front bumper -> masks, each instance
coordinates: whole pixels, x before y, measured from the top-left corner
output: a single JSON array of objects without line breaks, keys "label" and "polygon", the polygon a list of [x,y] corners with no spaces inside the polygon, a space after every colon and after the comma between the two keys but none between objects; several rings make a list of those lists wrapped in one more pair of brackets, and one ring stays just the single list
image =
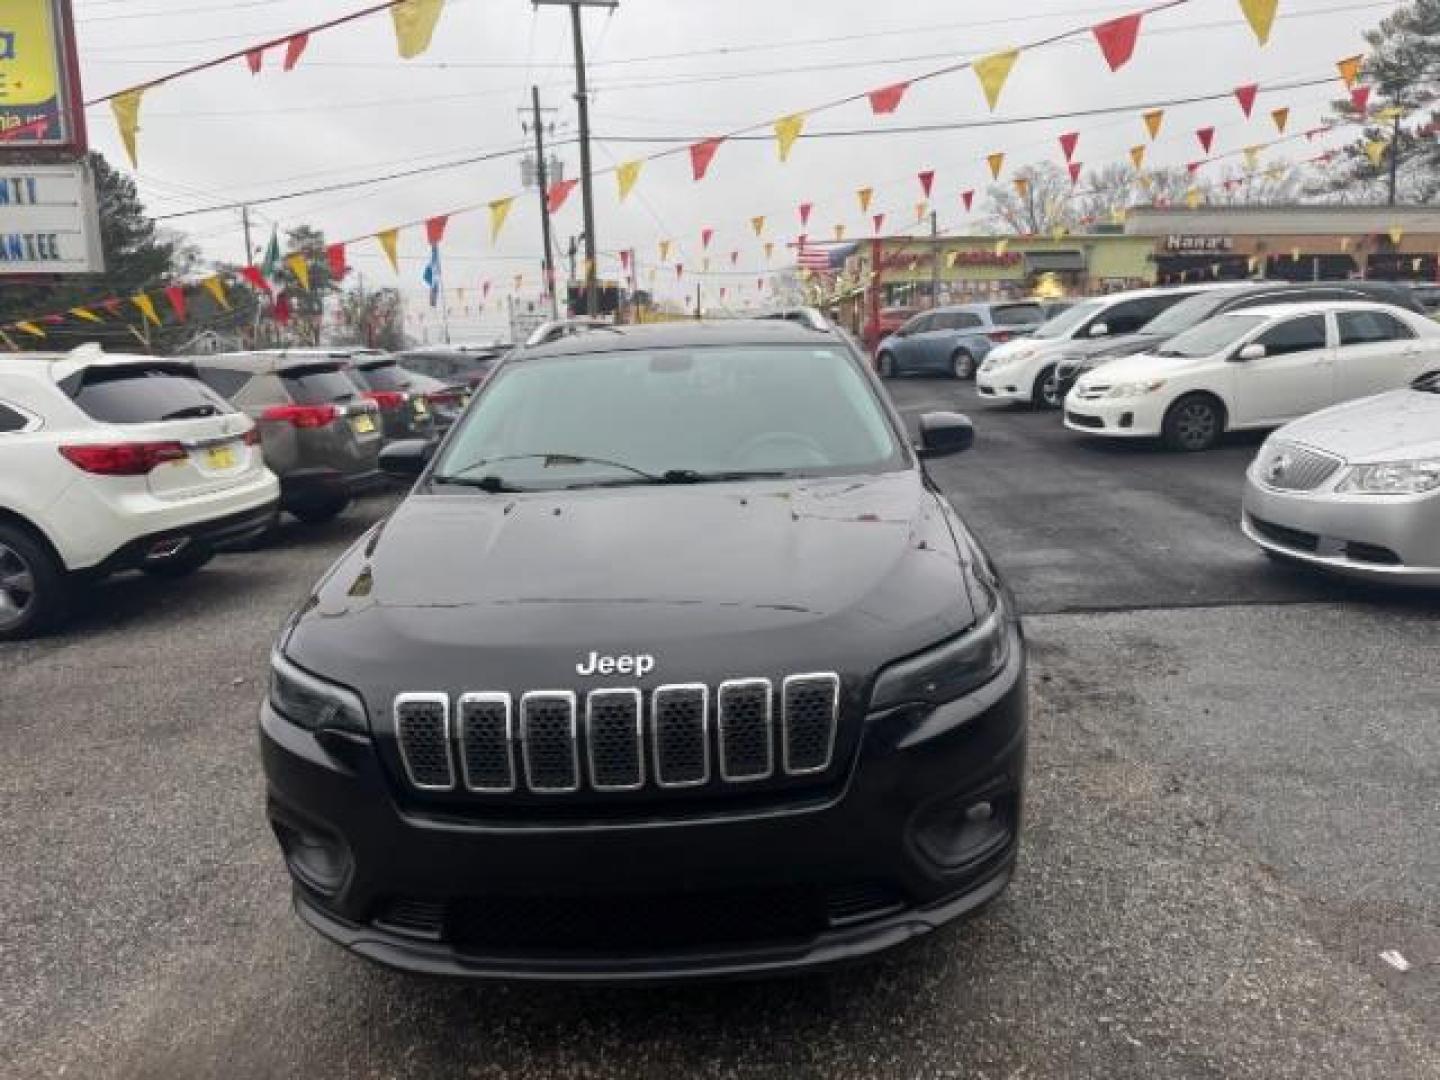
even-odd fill
[{"label": "front bumper", "polygon": [[1163,403],[1147,398],[1110,400],[1084,400],[1072,393],[1065,397],[1063,407],[1064,425],[1071,430],[1087,434],[1115,437],[1157,437],[1161,432],[1164,414]]},{"label": "front bumper", "polygon": [[[689,817],[679,810],[646,817],[494,820],[429,810],[402,802],[369,739],[311,735],[262,706],[262,756],[269,783],[268,811],[294,879],[297,912],[311,927],[363,956],[402,970],[478,978],[595,982],[656,981],[783,973],[856,959],[897,946],[989,902],[1006,888],[1015,862],[1022,805],[1027,708],[1023,652],[1017,643],[1003,674],[966,698],[937,709],[908,708],[871,716],[847,773],[825,792],[763,805],[741,801]],[[316,864],[334,869],[326,882],[309,871]],[[475,913],[490,920],[475,931]]]},{"label": "front bumper", "polygon": [[983,365],[977,373],[975,383],[977,392],[982,399],[1000,401],[1030,402],[1033,390],[1033,383],[1027,383],[1024,377],[1028,369],[1025,365],[1018,364],[998,369],[985,369]]},{"label": "front bumper", "polygon": [[1252,476],[1247,476],[1241,527],[1247,537],[1262,548],[1322,570],[1361,580],[1440,588],[1440,492],[1417,496],[1342,495],[1331,490],[1301,493],[1278,491],[1268,487]]}]

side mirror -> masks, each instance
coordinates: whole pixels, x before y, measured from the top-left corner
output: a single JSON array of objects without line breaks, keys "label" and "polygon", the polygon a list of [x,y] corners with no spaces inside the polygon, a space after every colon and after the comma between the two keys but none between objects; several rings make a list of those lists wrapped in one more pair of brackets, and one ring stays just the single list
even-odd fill
[{"label": "side mirror", "polygon": [[1266,348],[1263,344],[1251,343],[1242,347],[1234,356],[1234,361],[1245,362],[1263,359],[1267,354]]},{"label": "side mirror", "polygon": [[1098,322],[1091,325],[1088,331],[1088,336],[1095,338],[1109,336],[1109,328],[1107,324],[1103,322]]},{"label": "side mirror", "polygon": [[974,428],[969,418],[961,414],[949,412],[935,412],[921,415],[919,422],[920,441],[917,448],[922,458],[935,458],[963,452],[971,448],[975,438]]},{"label": "side mirror", "polygon": [[401,479],[413,479],[422,473],[433,455],[437,443],[432,440],[416,440],[397,441],[386,446],[381,451],[379,457],[379,465],[382,472],[391,477]]}]

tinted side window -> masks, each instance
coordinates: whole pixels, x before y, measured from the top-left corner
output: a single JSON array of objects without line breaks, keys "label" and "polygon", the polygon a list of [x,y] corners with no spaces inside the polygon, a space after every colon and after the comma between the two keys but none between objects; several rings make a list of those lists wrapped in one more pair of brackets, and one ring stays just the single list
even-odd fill
[{"label": "tinted side window", "polygon": [[915,317],[903,327],[904,332],[908,334],[913,334],[925,332],[933,328],[934,317],[928,314],[924,314]]},{"label": "tinted side window", "polygon": [[1131,300],[1118,303],[1102,314],[1098,320],[1106,325],[1110,335],[1135,333],[1160,312],[1160,297]]},{"label": "tinted side window", "polygon": [[29,418],[4,403],[0,403],[0,434],[25,430],[29,423]]},{"label": "tinted side window", "polygon": [[213,390],[228,400],[232,400],[250,378],[249,373],[222,368],[197,367],[197,373],[200,379]]},{"label": "tinted side window", "polygon": [[408,372],[392,363],[359,369],[367,386],[376,391],[402,391],[408,389],[412,383]]},{"label": "tinted side window", "polygon": [[934,329],[941,330],[962,330],[976,328],[982,326],[982,321],[977,314],[966,312],[950,312],[936,314]]},{"label": "tinted side window", "polygon": [[1044,311],[1039,304],[1022,304],[993,308],[992,313],[992,319],[996,325],[1009,326],[1038,324],[1046,320]]},{"label": "tinted side window", "polygon": [[1411,329],[1389,314],[1375,311],[1338,312],[1337,318],[1341,345],[1357,345],[1409,339],[1415,336]]},{"label": "tinted side window", "polygon": [[291,399],[297,404],[322,404],[353,399],[360,392],[354,382],[336,365],[321,365],[312,367],[290,369],[282,373],[282,381]]},{"label": "tinted side window", "polygon": [[1269,356],[1277,356],[1324,348],[1327,343],[1324,315],[1315,314],[1285,321],[1273,327],[1255,340],[1265,346]]},{"label": "tinted side window", "polygon": [[73,376],[61,385],[79,408],[96,421],[119,424],[143,423],[210,416],[234,412],[229,403],[192,375],[178,373],[172,369],[127,366],[123,368],[90,368],[81,373],[77,382]]}]

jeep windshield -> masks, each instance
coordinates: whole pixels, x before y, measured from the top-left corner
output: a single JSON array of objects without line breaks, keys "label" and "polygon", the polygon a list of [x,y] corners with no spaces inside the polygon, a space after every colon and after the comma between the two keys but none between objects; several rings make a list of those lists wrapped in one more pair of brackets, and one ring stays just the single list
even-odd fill
[{"label": "jeep windshield", "polygon": [[855,361],[841,348],[739,345],[598,353],[531,358],[502,368],[449,438],[431,476],[435,482],[465,484],[493,491],[524,491],[609,486],[876,473],[905,467],[906,459],[887,416]]}]

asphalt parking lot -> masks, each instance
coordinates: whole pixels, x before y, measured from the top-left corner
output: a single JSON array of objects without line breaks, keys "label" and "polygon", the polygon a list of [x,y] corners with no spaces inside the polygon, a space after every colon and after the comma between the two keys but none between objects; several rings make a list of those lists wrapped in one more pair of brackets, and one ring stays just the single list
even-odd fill
[{"label": "asphalt parking lot", "polygon": [[[1008,895],[983,915],[872,966],[784,982],[618,992],[458,985],[390,974],[344,954],[301,927],[289,911],[287,882],[264,821],[253,724],[271,636],[291,603],[388,502],[373,499],[318,530],[293,526],[268,550],[223,558],[188,583],[119,578],[100,590],[77,625],[54,639],[0,647],[0,734],[6,742],[0,888],[0,1074],[9,1077],[878,1076],[893,1077],[1440,1077],[1440,759],[1440,597],[1374,592],[1271,566],[1237,532],[1240,477],[1259,439],[1242,439],[1203,457],[1166,456],[1149,446],[1102,446],[1065,433],[1054,416],[978,404],[967,386],[912,378],[891,387],[907,418],[931,408],[966,408],[979,428],[974,452],[936,463],[932,472],[1005,569],[1029,617],[1034,703],[1028,830],[1021,871]],[[1403,974],[1379,959],[1395,949],[1413,966]]]}]

